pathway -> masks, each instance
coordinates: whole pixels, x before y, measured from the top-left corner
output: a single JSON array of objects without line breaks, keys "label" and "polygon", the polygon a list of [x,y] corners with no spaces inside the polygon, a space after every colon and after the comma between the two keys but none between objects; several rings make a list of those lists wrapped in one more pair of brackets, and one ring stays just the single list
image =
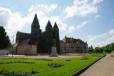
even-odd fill
[{"label": "pathway", "polygon": [[[111,54],[110,54],[103,58],[99,61],[94,64],[83,73],[79,76],[114,76],[114,53],[113,53]],[[110,56],[113,55],[113,57]]]}]

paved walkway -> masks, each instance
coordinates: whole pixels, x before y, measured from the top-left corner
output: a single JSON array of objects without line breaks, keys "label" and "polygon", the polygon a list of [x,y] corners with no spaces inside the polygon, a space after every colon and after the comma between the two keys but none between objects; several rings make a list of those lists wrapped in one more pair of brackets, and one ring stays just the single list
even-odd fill
[{"label": "paved walkway", "polygon": [[[61,56],[55,57],[51,57],[48,55],[42,55],[32,56],[20,55],[13,55],[13,57],[17,57],[20,58],[18,57],[29,58],[74,58],[77,57],[75,58],[80,57],[82,56]],[[0,58],[7,58],[12,57],[12,55],[0,55]]]},{"label": "paved walkway", "polygon": [[114,55],[114,53],[113,54],[107,55],[107,56],[103,58],[99,61],[94,64],[83,73],[79,76],[114,76],[114,56],[112,58],[111,55]]}]

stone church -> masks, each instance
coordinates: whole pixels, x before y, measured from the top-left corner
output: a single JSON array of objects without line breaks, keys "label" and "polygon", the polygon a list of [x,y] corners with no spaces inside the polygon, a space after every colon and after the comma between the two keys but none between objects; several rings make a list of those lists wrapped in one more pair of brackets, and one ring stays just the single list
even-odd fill
[{"label": "stone church", "polygon": [[40,26],[37,16],[37,14],[35,14],[35,16],[31,25],[31,33],[29,33],[17,32],[16,37],[16,49],[15,47],[16,52],[15,52],[16,54],[25,55],[32,55],[43,54],[47,53],[45,54],[50,54],[51,52],[52,47],[56,47],[58,53],[60,53],[60,46],[59,33],[59,29],[56,23],[56,21],[53,27],[52,26],[50,21],[48,21],[44,32],[42,32],[41,28],[40,30]]}]

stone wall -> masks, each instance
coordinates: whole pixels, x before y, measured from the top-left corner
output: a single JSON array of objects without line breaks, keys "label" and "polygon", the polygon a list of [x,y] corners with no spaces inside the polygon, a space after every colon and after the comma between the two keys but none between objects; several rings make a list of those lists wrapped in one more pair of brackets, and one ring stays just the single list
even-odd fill
[{"label": "stone wall", "polygon": [[16,54],[21,55],[37,55],[37,45],[30,45],[28,44],[29,40],[24,40],[24,41],[17,45],[16,50]]},{"label": "stone wall", "polygon": [[0,50],[0,55],[5,55],[9,54],[9,50]]}]

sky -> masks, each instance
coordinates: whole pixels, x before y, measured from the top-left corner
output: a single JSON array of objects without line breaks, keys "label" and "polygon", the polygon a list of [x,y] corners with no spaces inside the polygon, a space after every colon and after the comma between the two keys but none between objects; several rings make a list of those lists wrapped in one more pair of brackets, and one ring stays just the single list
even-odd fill
[{"label": "sky", "polygon": [[52,27],[56,21],[59,28],[60,38],[61,39],[63,39],[65,36],[83,40],[83,41],[87,42],[89,46],[98,47],[104,46],[110,43],[114,42],[114,5],[113,7],[114,0],[0,0],[0,26],[4,26],[8,35],[10,38],[11,42],[13,42],[13,40],[16,36],[17,31],[19,31],[29,33],[31,32],[31,24],[33,20],[35,13],[37,14],[40,25],[40,29],[41,27],[42,31],[45,31],[45,27],[49,19],[51,21]]}]

